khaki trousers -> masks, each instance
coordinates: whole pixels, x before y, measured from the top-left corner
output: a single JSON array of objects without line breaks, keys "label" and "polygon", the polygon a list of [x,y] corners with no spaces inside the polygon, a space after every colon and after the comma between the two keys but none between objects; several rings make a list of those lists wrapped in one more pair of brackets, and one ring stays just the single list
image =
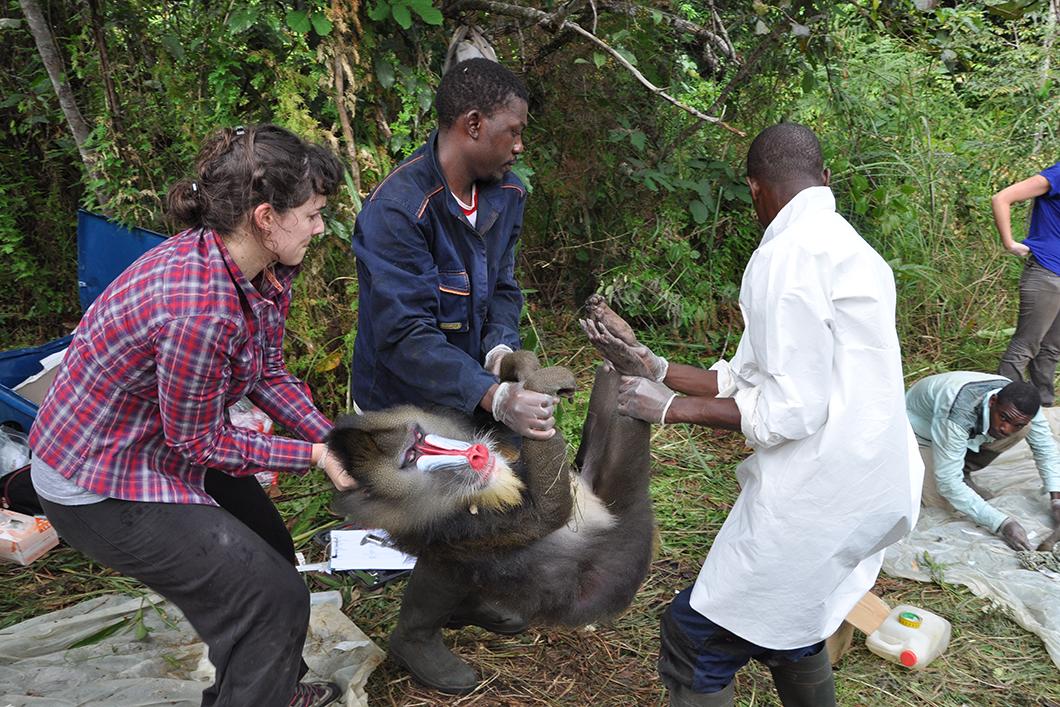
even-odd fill
[{"label": "khaki trousers", "polygon": [[[983,469],[995,460],[1001,453],[1015,445],[1026,437],[1031,429],[1029,423],[1011,436],[980,446],[980,452],[968,451],[965,458],[964,470],[964,480],[981,495],[981,490],[971,482],[971,473]],[[923,487],[921,501],[923,506],[939,508],[954,512],[952,505],[938,492],[935,476],[935,465],[931,445],[918,440],[920,453],[925,467]]]}]

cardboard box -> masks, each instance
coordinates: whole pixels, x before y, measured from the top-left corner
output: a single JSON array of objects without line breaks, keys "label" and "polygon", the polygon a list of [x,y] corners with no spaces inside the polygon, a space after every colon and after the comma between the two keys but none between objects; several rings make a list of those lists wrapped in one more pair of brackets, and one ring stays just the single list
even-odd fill
[{"label": "cardboard box", "polygon": [[0,508],[0,561],[11,561],[26,566],[43,555],[58,544],[58,535],[46,518],[27,515]]}]

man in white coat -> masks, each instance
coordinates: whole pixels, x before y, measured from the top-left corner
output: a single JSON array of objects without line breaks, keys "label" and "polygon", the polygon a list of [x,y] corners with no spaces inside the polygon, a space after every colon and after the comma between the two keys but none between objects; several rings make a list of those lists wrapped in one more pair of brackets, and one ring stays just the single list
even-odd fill
[{"label": "man in white coat", "polygon": [[737,469],[741,492],[711,548],[695,585],[679,593],[663,616],[659,670],[673,705],[732,705],[734,674],[753,657],[769,666],[784,706],[824,707],[835,704],[834,684],[824,642],[876,580],[885,548],[908,533],[917,518],[923,468],[905,411],[900,352],[895,326],[895,284],[888,265],[837,212],[817,137],[805,126],[784,122],[760,132],[749,149],[746,173],[757,218],[766,230],[744,273],[739,301],[746,327],[733,359],[717,361],[710,370],[668,362],[639,343],[626,323],[596,298],[583,325],[591,341],[619,372],[632,376],[623,380],[618,406],[623,413],[654,423],[689,423],[742,431],[754,453]]}]

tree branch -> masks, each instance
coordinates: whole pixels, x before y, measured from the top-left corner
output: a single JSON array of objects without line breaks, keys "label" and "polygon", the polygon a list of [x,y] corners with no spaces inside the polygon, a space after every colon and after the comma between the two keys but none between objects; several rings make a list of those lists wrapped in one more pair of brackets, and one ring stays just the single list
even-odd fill
[{"label": "tree branch", "polygon": [[100,63],[100,70],[104,83],[106,100],[111,116],[111,120],[115,133],[121,133],[121,112],[113,80],[105,39],[103,22],[98,0],[86,0],[89,8],[93,34],[99,55]]},{"label": "tree branch", "polygon": [[715,124],[742,137],[745,133],[729,125],[719,118],[707,115],[675,99],[661,88],[654,85],[618,52],[601,39],[578,24],[566,19],[557,27],[552,26],[553,16],[540,10],[515,5],[495,0],[459,0],[449,8],[454,12],[465,10],[482,10],[496,14],[522,18],[539,24],[555,31],[568,30],[578,33],[608,53],[650,91],[666,101],[694,116],[704,122]]},{"label": "tree branch", "polygon": [[[722,54],[735,63],[739,62],[735,51],[728,38],[687,20],[659,10],[655,10],[666,24],[678,32],[690,34],[702,42],[711,44]],[[617,14],[624,14],[634,18],[646,16],[651,11],[647,8],[629,3],[622,3],[611,1],[606,1],[598,4],[598,8]],[[718,68],[715,64],[714,69]]]},{"label": "tree branch", "polygon": [[338,41],[335,47],[336,52],[333,65],[336,109],[338,113],[343,135],[346,143],[349,160],[349,171],[359,197],[361,186],[361,180],[355,140],[349,114],[346,107],[344,77],[345,70],[341,56],[342,46]]},{"label": "tree branch", "polygon": [[[79,110],[71,88],[66,78],[62,58],[48,25],[36,0],[20,0],[20,4],[40,55],[48,74],[88,175],[96,182],[100,181],[95,168],[96,156],[85,146],[91,131],[90,127]],[[108,200],[97,188],[95,197],[102,208]]]}]

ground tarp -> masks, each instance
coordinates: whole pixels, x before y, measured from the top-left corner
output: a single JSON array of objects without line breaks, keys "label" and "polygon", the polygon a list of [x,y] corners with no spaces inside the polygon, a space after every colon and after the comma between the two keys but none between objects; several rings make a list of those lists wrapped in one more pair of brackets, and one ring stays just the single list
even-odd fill
[{"label": "ground tarp", "polygon": [[[1054,663],[1060,669],[1060,575],[1046,570],[1030,570],[1023,568],[1016,555],[1001,539],[963,517],[935,509],[922,509],[919,521],[911,534],[887,550],[882,571],[892,576],[930,582],[933,572],[946,582],[966,586],[976,595],[990,599],[1024,628],[1042,639]],[[1022,442],[1001,455],[993,464],[974,474],[973,481],[995,495],[989,501],[1003,512],[1017,518],[1027,531],[1034,547],[1052,532],[1053,525],[1042,484],[1028,446]],[[1056,436],[1060,423],[1060,411],[1051,408],[1046,412]]]},{"label": "ground tarp", "polygon": [[[199,706],[202,690],[212,682],[213,668],[206,659],[206,649],[178,609],[154,595],[137,598],[119,595],[106,595],[0,630],[0,707],[71,707],[75,706],[140,707],[159,705]],[[364,686],[371,671],[383,660],[383,653],[341,610],[336,592],[315,594],[304,656],[311,672],[306,679],[330,679],[345,689],[344,700],[336,703],[348,707],[367,706]]]}]

